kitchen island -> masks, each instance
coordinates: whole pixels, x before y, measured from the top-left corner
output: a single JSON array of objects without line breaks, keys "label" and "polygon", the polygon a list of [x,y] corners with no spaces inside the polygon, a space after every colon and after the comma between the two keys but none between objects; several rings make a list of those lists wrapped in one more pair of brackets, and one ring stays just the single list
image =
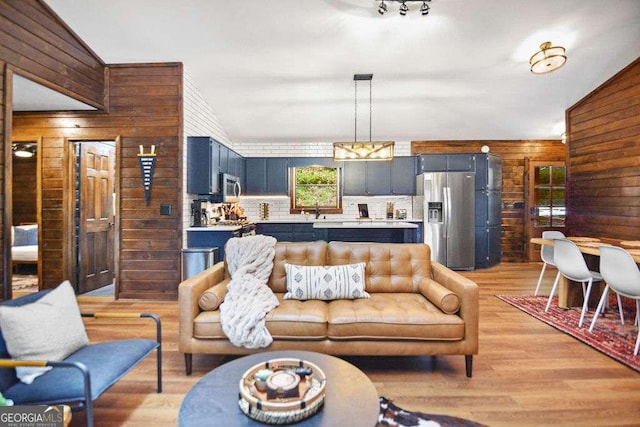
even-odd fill
[{"label": "kitchen island", "polygon": [[373,220],[369,219],[359,220],[328,220],[320,219],[301,222],[266,221],[257,223],[257,233],[274,236],[278,241],[315,241],[313,240],[364,242],[399,243],[415,243],[421,241],[421,224],[416,222],[393,220]]}]

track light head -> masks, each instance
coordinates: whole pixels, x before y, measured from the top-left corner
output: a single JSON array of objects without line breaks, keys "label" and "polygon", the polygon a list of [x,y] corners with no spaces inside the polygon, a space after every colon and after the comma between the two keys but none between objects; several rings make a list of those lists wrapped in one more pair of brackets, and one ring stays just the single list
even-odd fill
[{"label": "track light head", "polygon": [[409,9],[405,2],[403,0],[402,4],[399,9],[399,12],[401,16],[406,16],[407,13]]},{"label": "track light head", "polygon": [[430,6],[428,5],[426,0],[424,0],[422,5],[420,9],[422,16],[427,15],[429,14]]},{"label": "track light head", "polygon": [[384,14],[388,9],[387,5],[385,4],[384,0],[382,0],[381,4],[379,6],[378,10],[379,14],[384,15]]}]

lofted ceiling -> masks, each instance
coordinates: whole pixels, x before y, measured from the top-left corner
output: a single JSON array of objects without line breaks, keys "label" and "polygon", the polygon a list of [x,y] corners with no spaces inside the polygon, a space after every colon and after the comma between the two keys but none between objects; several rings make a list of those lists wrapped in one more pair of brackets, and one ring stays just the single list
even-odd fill
[{"label": "lofted ceiling", "polygon": [[[411,10],[403,17],[398,15],[398,4],[392,1],[385,16],[377,14],[378,1],[370,0],[46,0],[48,5],[107,63],[158,62],[183,61],[186,72],[201,92],[233,142],[318,142],[354,140],[355,111],[354,74],[373,73],[371,104],[367,85],[359,84],[358,124],[368,120],[371,106],[371,139],[403,141],[439,139],[559,139],[564,127],[565,110],[640,56],[640,0],[431,0],[431,14],[421,17],[418,3],[410,3]],[[536,76],[529,71],[528,59],[545,40],[566,47],[568,59],[564,67],[551,73]],[[357,140],[369,139],[368,126],[358,126]]]}]

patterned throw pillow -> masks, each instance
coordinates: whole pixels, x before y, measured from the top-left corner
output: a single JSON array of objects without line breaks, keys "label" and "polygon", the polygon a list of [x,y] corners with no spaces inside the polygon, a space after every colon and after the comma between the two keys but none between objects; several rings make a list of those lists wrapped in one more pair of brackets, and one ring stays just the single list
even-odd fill
[{"label": "patterned throw pillow", "polygon": [[365,263],[330,266],[302,266],[285,263],[287,290],[283,299],[293,299],[302,300],[315,299],[324,300],[370,298],[370,295],[365,290],[365,277],[364,273]]}]

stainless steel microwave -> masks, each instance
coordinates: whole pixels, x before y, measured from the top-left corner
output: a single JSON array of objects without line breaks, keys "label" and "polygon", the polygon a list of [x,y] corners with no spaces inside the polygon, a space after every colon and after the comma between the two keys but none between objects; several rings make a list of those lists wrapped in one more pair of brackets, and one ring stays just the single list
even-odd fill
[{"label": "stainless steel microwave", "polygon": [[221,198],[220,202],[225,203],[235,203],[239,202],[240,195],[242,190],[239,178],[235,176],[227,174],[220,174],[220,190]]}]

